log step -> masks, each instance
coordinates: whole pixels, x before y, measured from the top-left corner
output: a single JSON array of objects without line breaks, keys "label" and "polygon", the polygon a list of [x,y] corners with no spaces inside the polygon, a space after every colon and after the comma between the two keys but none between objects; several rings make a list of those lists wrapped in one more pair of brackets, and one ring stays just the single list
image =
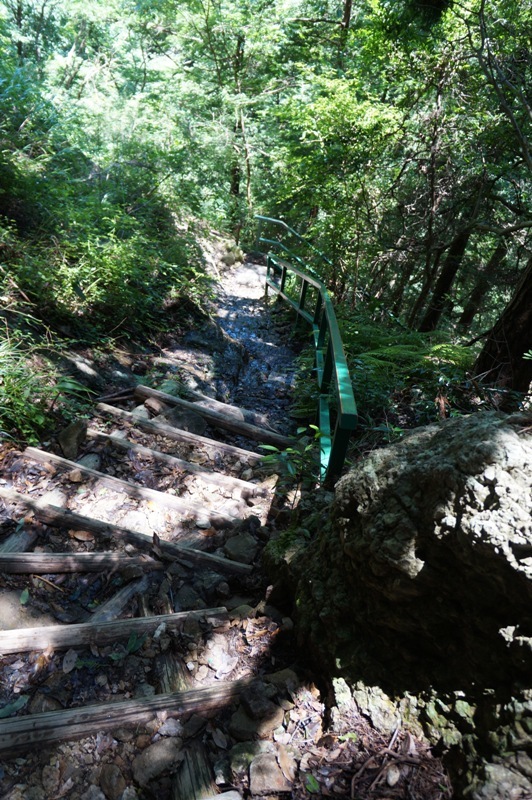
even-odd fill
[{"label": "log step", "polygon": [[205,467],[153,449],[148,447],[136,444],[124,437],[105,434],[93,429],[88,429],[86,434],[88,438],[103,444],[107,444],[120,450],[131,451],[140,455],[150,457],[171,467],[176,467],[194,475],[206,482],[231,490],[237,488],[241,489],[243,497],[262,496],[267,495],[267,489],[251,482],[216,472]]},{"label": "log step", "polygon": [[226,523],[234,523],[235,517],[223,511],[211,511],[193,502],[187,501],[179,497],[160,491],[146,488],[84,466],[54,454],[30,446],[24,451],[23,455],[28,458],[45,464],[49,463],[54,464],[65,470],[77,470],[88,478],[97,479],[101,484],[118,492],[124,493],[138,500],[150,500],[162,506],[169,507],[185,515],[190,514],[200,517],[209,517],[213,526],[223,527]]},{"label": "log step", "polygon": [[110,415],[128,422],[137,428],[152,434],[162,436],[202,448],[213,453],[225,453],[249,463],[258,463],[263,456],[255,452],[224,443],[179,429],[173,426],[149,420],[139,419],[131,413],[100,402],[95,408],[99,413]]},{"label": "log step", "polygon": [[163,569],[163,563],[147,556],[129,556],[123,553],[106,552],[100,553],[73,553],[69,552],[55,553],[25,553],[0,553],[0,572],[16,574],[44,574],[86,572],[99,572],[107,569],[120,570],[133,567],[152,570]]},{"label": "log step", "polygon": [[[133,545],[143,552],[152,552],[155,543],[151,536],[90,517],[84,516],[18,493],[11,489],[0,487],[0,499],[7,503],[19,504],[33,512],[37,518],[49,525],[70,529],[88,531],[103,538],[114,538]],[[179,544],[158,539],[157,548],[161,555],[167,558],[200,565],[225,573],[245,575],[251,573],[251,566]]]},{"label": "log step", "polygon": [[216,608],[205,609],[143,617],[96,622],[92,620],[85,623],[16,629],[4,631],[0,631],[0,654],[5,655],[13,653],[43,650],[50,646],[56,650],[95,644],[102,645],[114,643],[118,638],[127,638],[132,634],[142,635],[146,634],[151,635],[161,626],[170,631],[181,630],[186,620],[195,619],[205,621],[218,628],[227,620],[227,609],[223,607]]},{"label": "log step", "polygon": [[176,406],[200,415],[211,425],[251,439],[257,441],[273,445],[283,449],[293,445],[293,440],[273,431],[257,426],[236,418],[232,415],[223,413],[215,410],[151,388],[143,385],[138,385],[135,390],[135,397],[141,400],[154,397],[169,405]]},{"label": "log step", "polygon": [[135,726],[149,722],[160,712],[164,712],[171,717],[177,717],[186,713],[195,712],[199,714],[232,704],[244,690],[250,687],[251,681],[246,679],[227,683],[217,683],[212,686],[173,693],[157,695],[151,698],[147,698],[98,704],[77,708],[46,712],[2,720],[0,731],[0,753],[4,756],[14,754],[21,751],[31,751],[36,745],[47,745],[53,742],[84,737],[102,730],[111,731],[126,726]]}]

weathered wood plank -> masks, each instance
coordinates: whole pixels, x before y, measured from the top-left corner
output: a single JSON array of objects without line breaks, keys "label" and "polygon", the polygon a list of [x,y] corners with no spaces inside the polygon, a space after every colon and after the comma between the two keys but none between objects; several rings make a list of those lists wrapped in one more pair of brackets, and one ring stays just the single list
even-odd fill
[{"label": "weathered wood plank", "polygon": [[119,570],[134,567],[139,567],[149,570],[156,570],[164,568],[162,563],[146,556],[129,556],[123,553],[74,553],[70,552],[56,553],[43,553],[26,552],[22,553],[0,553],[0,572],[18,574],[39,574],[85,572],[97,572],[109,569]]},{"label": "weathered wood plank", "polygon": [[126,438],[102,433],[93,429],[87,429],[87,437],[95,441],[126,451],[131,451],[140,455],[150,457],[157,461],[193,474],[202,480],[229,490],[236,489],[241,489],[244,497],[257,496],[264,496],[268,491],[259,485],[220,473],[215,472],[203,466],[132,442]]},{"label": "weathered wood plank", "polygon": [[46,626],[0,631],[0,653],[5,654],[43,650],[50,646],[55,650],[72,647],[89,645],[93,643],[99,645],[110,644],[118,639],[127,638],[132,634],[140,635],[153,633],[161,626],[165,626],[167,630],[179,630],[187,620],[192,618],[204,620],[216,627],[225,624],[227,617],[227,610],[222,607],[119,620],[99,621],[92,619],[88,622],[75,624]]},{"label": "weathered wood plank", "polygon": [[23,552],[32,547],[38,538],[38,534],[32,530],[21,530],[10,535],[0,546],[0,553],[8,555],[7,554],[19,552]]},{"label": "weathered wood plank", "polygon": [[215,783],[211,766],[204,744],[198,741],[194,741],[184,749],[184,759],[173,777],[172,784],[172,800],[207,800],[218,794],[218,788]]},{"label": "weathered wood plank", "polygon": [[138,500],[150,500],[159,505],[172,508],[184,514],[190,514],[209,518],[214,526],[223,527],[224,524],[234,522],[236,518],[223,511],[213,511],[194,503],[158,490],[146,488],[106,474],[69,460],[57,455],[31,447],[27,447],[23,454],[27,458],[43,463],[52,463],[66,470],[77,470],[88,478],[97,479],[101,484],[118,492],[124,493]]},{"label": "weathered wood plank", "polygon": [[257,426],[265,428],[274,432],[279,433],[271,425],[264,414],[237,406],[222,402],[201,393],[186,386],[183,386],[183,393],[193,401],[202,403],[214,410],[217,410],[228,415],[232,416]]},{"label": "weathered wood plank", "polygon": [[96,407],[97,411],[103,414],[108,414],[131,423],[135,427],[150,433],[163,436],[174,440],[184,442],[216,453],[223,452],[250,463],[255,463],[261,460],[262,455],[246,449],[240,448],[179,429],[173,426],[157,422],[137,418],[133,414],[100,402]]},{"label": "weathered wood plank", "polygon": [[[32,511],[37,518],[50,525],[63,527],[68,529],[85,530],[105,538],[115,538],[133,545],[143,552],[151,552],[154,545],[152,536],[93,518],[81,515],[18,493],[11,489],[0,487],[0,498],[9,503],[20,505]],[[161,539],[157,544],[159,550],[164,556],[188,563],[198,564],[225,573],[248,575],[252,570],[251,566],[230,560],[216,555],[175,543],[167,542]]]},{"label": "weathered wood plank", "polygon": [[103,730],[109,731],[129,725],[134,726],[148,722],[159,712],[163,711],[173,718],[189,712],[203,713],[232,704],[242,692],[252,684],[249,680],[240,680],[229,683],[217,683],[212,686],[175,693],[158,695],[148,698],[107,703],[71,709],[64,709],[2,720],[0,728],[0,752],[3,756],[34,749],[36,745],[47,745],[54,742],[84,737]]},{"label": "weathered wood plank", "polygon": [[128,605],[132,598],[137,594],[145,592],[149,587],[149,581],[147,576],[143,576],[141,579],[131,581],[116,592],[114,596],[97,608],[93,614],[91,621],[95,624],[116,619]]},{"label": "weathered wood plank", "polygon": [[253,440],[270,444],[281,448],[285,448],[293,445],[293,440],[275,432],[238,419],[230,414],[225,414],[208,407],[199,405],[180,398],[143,385],[138,385],[135,390],[135,396],[143,401],[149,397],[154,397],[170,405],[176,406],[198,414],[215,427],[221,428]]}]

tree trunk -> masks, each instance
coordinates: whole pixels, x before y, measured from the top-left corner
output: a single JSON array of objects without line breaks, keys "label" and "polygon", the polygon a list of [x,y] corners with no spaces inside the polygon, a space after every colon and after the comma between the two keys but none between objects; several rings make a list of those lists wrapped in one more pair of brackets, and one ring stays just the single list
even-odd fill
[{"label": "tree trunk", "polygon": [[475,284],[458,322],[459,326],[464,329],[468,328],[478,312],[482,301],[492,285],[492,278],[497,272],[506,255],[507,249],[507,243],[506,238],[502,238],[499,242],[489,261],[482,267],[480,267]]},{"label": "tree trunk", "polygon": [[437,326],[444,308],[446,297],[451,289],[459,269],[473,229],[468,227],[458,233],[451,244],[441,271],[435,286],[433,294],[426,312],[419,326],[419,331],[425,332],[434,330]]},{"label": "tree trunk", "polygon": [[528,263],[514,294],[497,323],[493,327],[475,364],[475,374],[484,376],[491,383],[520,392],[527,393],[532,381],[532,360],[524,358],[524,354],[532,349],[532,257]]}]

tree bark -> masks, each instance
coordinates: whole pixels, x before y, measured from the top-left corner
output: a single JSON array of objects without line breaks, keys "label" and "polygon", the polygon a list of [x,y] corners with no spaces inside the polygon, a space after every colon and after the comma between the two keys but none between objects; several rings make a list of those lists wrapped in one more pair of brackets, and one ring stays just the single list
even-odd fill
[{"label": "tree bark", "polygon": [[451,289],[459,269],[473,229],[468,227],[461,230],[455,237],[450,246],[441,271],[437,281],[428,307],[419,327],[419,331],[425,332],[434,330],[437,326],[444,308],[446,297]]},{"label": "tree bark", "polygon": [[524,359],[524,354],[532,349],[532,259],[531,257],[512,298],[504,310],[499,320],[493,327],[475,364],[475,374],[484,376],[487,381],[498,386],[525,393],[529,391],[532,380],[532,360]]},{"label": "tree bark", "polygon": [[464,329],[468,328],[479,310],[482,301],[492,285],[492,279],[498,270],[506,255],[507,249],[507,243],[506,238],[502,238],[499,242],[495,250],[487,263],[479,268],[477,278],[468,300],[458,322],[459,326]]}]

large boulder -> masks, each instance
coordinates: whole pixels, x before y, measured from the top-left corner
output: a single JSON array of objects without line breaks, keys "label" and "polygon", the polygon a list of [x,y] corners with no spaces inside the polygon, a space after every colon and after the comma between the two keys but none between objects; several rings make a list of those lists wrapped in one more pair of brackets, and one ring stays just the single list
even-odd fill
[{"label": "large boulder", "polygon": [[329,521],[303,556],[297,595],[300,633],[327,671],[345,676],[352,685],[377,685],[391,697],[413,697],[416,713],[434,739],[440,733],[451,750],[457,778],[473,792],[473,797],[515,797],[498,787],[497,781],[530,792],[532,797],[532,762],[525,754],[532,746],[532,413],[505,416],[492,412],[449,421],[414,432],[398,444],[372,453],[338,483]]}]

